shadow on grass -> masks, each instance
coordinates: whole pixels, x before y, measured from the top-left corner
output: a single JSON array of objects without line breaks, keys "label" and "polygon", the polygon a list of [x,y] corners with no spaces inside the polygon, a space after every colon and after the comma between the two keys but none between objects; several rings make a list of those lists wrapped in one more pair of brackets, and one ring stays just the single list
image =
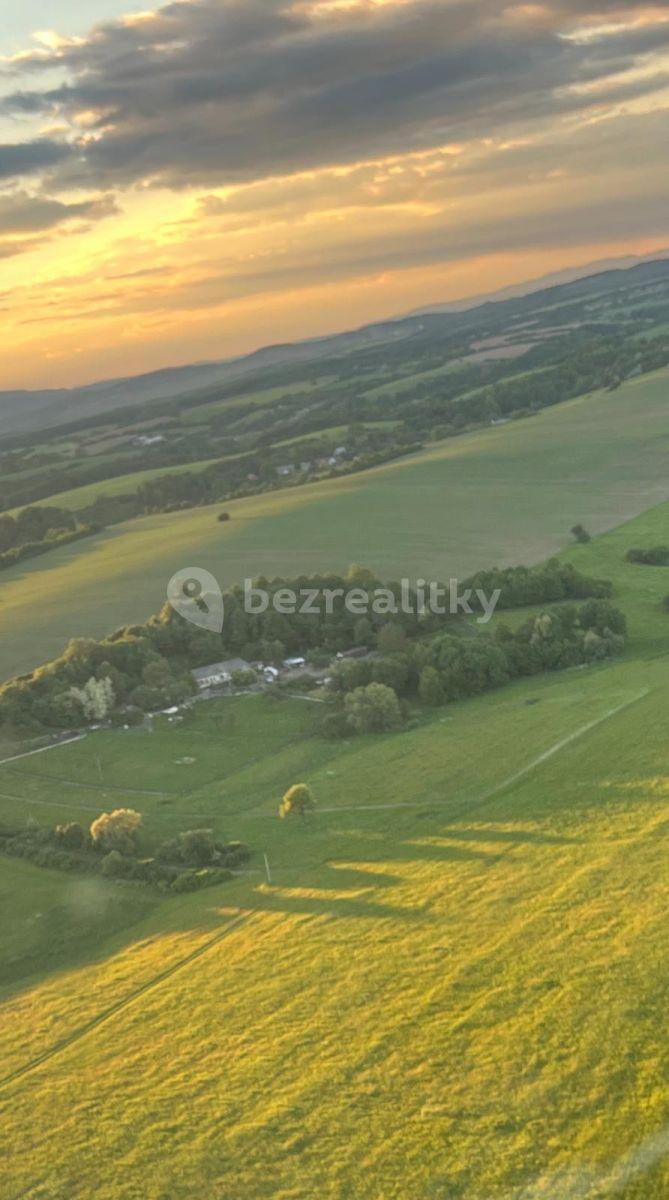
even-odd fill
[{"label": "shadow on grass", "polygon": [[493,843],[497,842],[508,843],[517,843],[543,845],[573,845],[581,843],[582,839],[565,836],[548,834],[532,830],[499,830],[492,827],[453,828],[449,827],[444,832],[443,837],[474,842]]},{"label": "shadow on grass", "polygon": [[249,898],[248,905],[240,904],[240,912],[257,913],[281,913],[289,915],[306,915],[316,917],[355,919],[383,919],[397,921],[413,921],[426,919],[424,911],[369,900],[362,896],[322,896],[307,894],[311,889],[308,882],[302,882],[299,886],[277,883],[276,887],[267,885],[255,890]]}]

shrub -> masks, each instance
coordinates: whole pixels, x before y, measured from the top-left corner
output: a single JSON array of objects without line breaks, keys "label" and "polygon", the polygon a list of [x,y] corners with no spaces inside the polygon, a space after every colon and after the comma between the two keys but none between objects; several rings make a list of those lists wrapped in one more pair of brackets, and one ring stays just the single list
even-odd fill
[{"label": "shrub", "polygon": [[222,866],[226,868],[232,868],[240,865],[244,862],[248,861],[251,856],[250,850],[246,844],[238,841],[234,841],[217,847]]},{"label": "shrub", "polygon": [[226,881],[232,878],[231,873],[226,870],[204,868],[200,870],[190,870],[179,873],[171,884],[169,890],[174,893],[179,894],[191,892]]},{"label": "shrub", "polygon": [[320,726],[320,733],[325,737],[332,740],[351,736],[353,731],[343,711],[329,711],[322,720]]},{"label": "shrub", "polygon": [[143,723],[144,719],[144,713],[141,708],[135,705],[128,705],[113,712],[111,718],[112,724],[117,727],[121,727],[125,725],[131,726],[137,726]]},{"label": "shrub", "polygon": [[231,682],[234,688],[242,688],[251,687],[257,682],[258,678],[257,674],[252,668],[246,668],[233,671],[231,677]]},{"label": "shrub", "polygon": [[63,825],[57,825],[55,829],[55,839],[68,849],[83,849],[86,843],[86,835],[84,830],[81,825],[75,822],[71,822]]},{"label": "shrub", "polygon": [[132,865],[132,860],[122,854],[117,850],[111,850],[103,859],[101,865],[101,872],[105,878],[127,878],[130,872]]},{"label": "shrub", "polygon": [[608,631],[621,636],[625,636],[627,629],[627,623],[626,618],[622,611],[606,600],[599,600],[593,599],[580,606],[577,611],[577,620],[584,629],[592,629],[602,635]]},{"label": "shrub", "polygon": [[664,566],[669,565],[669,547],[663,546],[658,546],[644,549],[638,548],[633,548],[629,549],[626,555],[627,562],[655,566]]},{"label": "shrub", "polygon": [[80,870],[83,864],[80,859],[68,852],[32,839],[27,833],[3,840],[2,845],[3,851],[9,855],[27,860],[40,867],[58,870]]},{"label": "shrub", "polygon": [[216,845],[212,829],[200,829],[183,832],[178,837],[178,841],[181,861],[187,864],[197,866],[205,866],[213,862],[216,854]]}]

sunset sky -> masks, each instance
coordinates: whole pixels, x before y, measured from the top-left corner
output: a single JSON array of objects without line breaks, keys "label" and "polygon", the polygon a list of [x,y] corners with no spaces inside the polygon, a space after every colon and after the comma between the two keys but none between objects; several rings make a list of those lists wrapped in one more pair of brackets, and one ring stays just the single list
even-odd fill
[{"label": "sunset sky", "polygon": [[539,5],[482,0],[185,0],[146,10],[122,0],[20,0],[0,16],[0,388],[59,386],[244,352],[260,345],[342,329],[435,301],[461,298],[572,265],[669,246],[669,6],[609,0],[551,0]]}]

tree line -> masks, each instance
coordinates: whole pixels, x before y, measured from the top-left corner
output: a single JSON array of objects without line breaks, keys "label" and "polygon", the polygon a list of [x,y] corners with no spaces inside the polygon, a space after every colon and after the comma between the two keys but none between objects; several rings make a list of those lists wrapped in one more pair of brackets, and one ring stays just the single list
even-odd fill
[{"label": "tree line", "polygon": [[599,662],[623,650],[627,623],[623,613],[607,599],[592,599],[581,605],[570,602],[532,617],[515,630],[501,623],[493,632],[467,636],[442,633],[432,639],[405,645],[389,655],[372,660],[342,662],[334,668],[330,686],[336,702],[323,721],[323,731],[327,736],[340,737],[356,733],[380,733],[399,729],[407,722],[409,698],[435,708],[503,686],[517,678]]},{"label": "tree line", "polygon": [[96,873],[106,878],[149,884],[169,893],[181,893],[216,884],[232,877],[230,872],[250,859],[250,850],[241,842],[221,842],[211,829],[188,830],[160,843],[153,855],[147,853],[149,848],[142,834],[142,815],[132,809],[117,809],[110,813],[101,813],[86,830],[79,822],[67,822],[51,828],[41,826],[32,819],[21,829],[0,826],[0,852],[12,857],[22,858],[37,866],[66,871]]},{"label": "tree line", "polygon": [[[263,613],[248,612],[243,586],[231,587],[224,595],[226,621],[221,635],[186,622],[168,603],[144,624],[123,626],[104,639],[74,638],[59,658],[0,686],[0,722],[16,730],[67,729],[101,721],[130,725],[142,722],[144,713],[186,701],[197,691],[191,669],[234,657],[280,665],[288,655],[302,655],[314,666],[327,666],[337,654],[358,647],[361,651],[374,650],[389,661],[383,669],[391,675],[399,666],[392,656],[402,652],[407,641],[423,642],[460,621],[453,613],[420,612],[417,593],[398,582],[382,583],[371,570],[354,565],[344,577],[336,574],[255,580],[255,585],[267,592],[270,601]],[[570,564],[552,560],[539,567],[478,573],[474,578],[481,584],[502,588],[500,606],[513,607],[589,597],[602,604],[611,593],[610,583],[586,576]],[[297,594],[311,591],[319,598],[309,611],[277,612],[271,600],[286,587]],[[344,598],[353,587],[367,599],[367,615],[358,615],[347,606]],[[380,586],[396,601],[396,612],[375,612],[373,600]]]}]

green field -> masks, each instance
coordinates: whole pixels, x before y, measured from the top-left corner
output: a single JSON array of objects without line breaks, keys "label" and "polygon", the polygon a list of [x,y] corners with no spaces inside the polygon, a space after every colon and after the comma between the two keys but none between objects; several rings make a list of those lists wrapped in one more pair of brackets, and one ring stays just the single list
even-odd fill
[{"label": "green field", "polygon": [[224,586],[248,576],[315,572],[359,562],[372,566],[385,578],[466,576],[475,569],[497,564],[539,561],[567,544],[570,526],[580,520],[594,532],[610,528],[669,497],[666,463],[669,444],[669,369],[632,381],[614,392],[585,397],[545,410],[533,418],[456,438],[371,471],[225,504],[234,518],[224,526],[215,521],[220,506],[149,517],[121,526],[3,572],[0,582],[0,679],[24,671],[57,654],[71,636],[101,635],[126,622],[142,620],[161,607],[168,578],[181,567],[198,565],[211,570]]},{"label": "green field", "polygon": [[[137,471],[103,480],[93,484],[84,485],[61,492],[48,497],[37,503],[43,505],[53,505],[77,512],[89,506],[101,495],[112,496],[122,495],[134,492],[142,484],[167,475],[201,471],[221,459],[210,459],[196,462]],[[17,508],[9,511],[14,515],[21,510]]]},{"label": "green field", "polygon": [[[36,502],[37,506],[54,505],[77,512],[88,507],[101,495],[112,496],[124,495],[134,492],[142,485],[164,476],[202,471],[216,463],[228,461],[242,455],[244,450],[238,454],[133,472],[60,492]],[[277,446],[287,446],[310,439],[344,437],[348,426],[337,426],[319,430],[314,434],[284,439],[273,444]],[[369,428],[383,429],[385,431],[395,428],[400,422],[396,420],[363,423]],[[11,515],[16,515],[24,506],[9,510]]]},{"label": "green field", "polygon": [[297,381],[288,385],[273,387],[253,392],[236,394],[221,400],[208,400],[199,405],[185,410],[181,416],[182,423],[186,425],[197,424],[213,415],[238,406],[255,405],[260,407],[271,404],[289,395],[314,393],[331,381],[332,376],[325,376],[313,381]]},{"label": "green field", "polygon": [[[181,726],[104,734],[0,766],[0,820],[89,820],[99,809],[126,804],[143,811],[148,845],[180,828],[204,823],[253,847],[249,874],[209,892],[166,900],[146,890],[72,878],[3,859],[1,889],[14,917],[1,931],[3,1017],[0,1044],[5,1165],[0,1196],[53,1200],[186,1200],[199,1195],[238,1200],[452,1200],[663,1200],[669,1187],[666,1134],[669,1112],[664,1020],[669,989],[669,834],[667,752],[669,617],[661,609],[669,572],[623,562],[628,546],[656,544],[669,522],[669,504],[568,553],[583,569],[611,577],[631,626],[625,658],[610,664],[529,679],[488,695],[422,715],[402,734],[326,743],[317,734],[318,706],[255,695],[195,706]],[[277,820],[278,797],[297,778],[310,783],[318,802],[314,817],[295,825]]]}]

